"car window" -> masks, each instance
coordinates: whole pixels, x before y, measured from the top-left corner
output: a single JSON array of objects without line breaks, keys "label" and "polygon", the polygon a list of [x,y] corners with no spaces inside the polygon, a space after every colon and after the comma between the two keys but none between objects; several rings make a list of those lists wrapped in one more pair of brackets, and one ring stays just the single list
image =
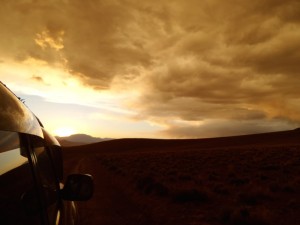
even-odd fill
[{"label": "car window", "polygon": [[4,225],[34,224],[41,224],[40,218],[40,203],[38,199],[36,186],[33,177],[32,168],[28,159],[28,152],[21,140],[19,134],[14,132],[0,131],[0,211],[0,223]]},{"label": "car window", "polygon": [[37,169],[40,179],[44,198],[44,202],[45,206],[48,216],[48,218],[50,225],[55,224],[58,216],[59,216],[59,189],[58,178],[57,178],[52,164],[56,162],[52,162],[48,151],[50,150],[45,147],[35,147],[34,150],[35,153],[37,158],[37,163],[36,165]]}]

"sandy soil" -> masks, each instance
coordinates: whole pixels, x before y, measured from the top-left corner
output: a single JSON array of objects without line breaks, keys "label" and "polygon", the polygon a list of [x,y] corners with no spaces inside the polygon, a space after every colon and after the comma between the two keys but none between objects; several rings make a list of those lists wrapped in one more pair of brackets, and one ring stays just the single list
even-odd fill
[{"label": "sandy soil", "polygon": [[178,225],[187,224],[224,224],[245,225],[282,224],[296,225],[300,224],[300,140],[299,131],[293,133],[271,134],[266,136],[238,137],[234,139],[195,140],[175,141],[170,141],[131,139],[117,140],[90,145],[64,149],[65,169],[66,174],[73,172],[91,173],[94,177],[95,185],[95,193],[91,201],[79,203],[81,224],[123,224],[145,225],[150,224]]}]

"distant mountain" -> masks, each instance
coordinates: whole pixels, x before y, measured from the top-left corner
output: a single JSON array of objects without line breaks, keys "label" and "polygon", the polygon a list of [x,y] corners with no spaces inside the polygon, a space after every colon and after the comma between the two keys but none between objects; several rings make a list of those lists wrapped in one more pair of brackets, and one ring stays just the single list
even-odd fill
[{"label": "distant mountain", "polygon": [[56,137],[59,142],[62,146],[76,146],[88,144],[100,142],[109,140],[113,140],[110,138],[101,138],[93,137],[89,135],[83,134],[76,134],[65,137]]}]

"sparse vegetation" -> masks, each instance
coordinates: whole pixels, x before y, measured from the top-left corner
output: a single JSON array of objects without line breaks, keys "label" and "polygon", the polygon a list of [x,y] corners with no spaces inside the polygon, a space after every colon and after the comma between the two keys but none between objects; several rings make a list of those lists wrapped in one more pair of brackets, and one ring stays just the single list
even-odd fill
[{"label": "sparse vegetation", "polygon": [[236,207],[238,208],[228,210],[228,209],[223,212],[221,216],[220,221],[221,224],[236,225],[270,225],[274,223],[270,223],[271,215],[271,214],[267,209],[263,208],[256,209],[252,209],[248,207]]},{"label": "sparse vegetation", "polygon": [[199,189],[189,189],[185,190],[177,191],[173,196],[172,200],[176,203],[204,203],[208,202],[209,198],[209,196],[207,192],[198,190]]},{"label": "sparse vegetation", "polygon": [[[104,171],[114,184],[113,188],[122,187],[121,189],[124,193],[124,199],[128,198],[144,210],[145,216],[151,214],[153,224],[160,224],[169,225],[180,224],[243,225],[283,225],[287,224],[292,225],[300,224],[300,177],[300,146],[287,147],[277,146],[257,146],[233,148],[197,149],[197,146],[188,150],[167,149],[156,147],[155,151],[140,151],[111,152],[107,151],[101,152],[94,151],[89,157],[97,168],[94,172]],[[99,186],[106,181],[101,179]]]}]

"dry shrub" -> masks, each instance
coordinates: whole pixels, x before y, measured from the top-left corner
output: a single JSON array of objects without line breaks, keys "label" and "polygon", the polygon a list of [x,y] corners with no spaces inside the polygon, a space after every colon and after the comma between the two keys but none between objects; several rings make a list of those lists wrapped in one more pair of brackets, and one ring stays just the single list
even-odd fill
[{"label": "dry shrub", "polygon": [[251,188],[245,190],[238,195],[238,201],[243,204],[248,205],[256,205],[264,201],[268,201],[273,199],[273,198],[270,192],[266,189],[264,189],[260,187],[252,187],[252,189],[249,189]]},{"label": "dry shrub", "polygon": [[178,175],[180,176],[178,177],[180,181],[186,182],[187,181],[191,181],[192,180],[192,176],[185,174],[180,174],[182,175]]},{"label": "dry shrub", "polygon": [[213,192],[217,193],[215,194],[224,195],[229,195],[230,193],[229,188],[224,185],[220,184],[219,184],[214,187],[213,188]]},{"label": "dry shrub", "polygon": [[294,199],[290,199],[292,200],[289,200],[285,209],[288,211],[291,210],[298,210],[296,211],[300,210],[300,205],[298,201]]},{"label": "dry shrub", "polygon": [[248,178],[234,178],[230,179],[230,184],[237,186],[240,186],[248,184],[250,181]]},{"label": "dry shrub", "polygon": [[290,179],[289,181],[284,184],[282,188],[282,192],[293,194],[299,193],[299,185],[296,183],[298,182],[297,179]]},{"label": "dry shrub", "polygon": [[216,173],[213,172],[208,175],[208,179],[209,181],[213,181],[213,182],[218,180],[219,177],[218,176]]},{"label": "dry shrub", "polygon": [[267,171],[275,171],[280,170],[280,166],[272,164],[267,165],[269,164],[265,165],[264,165],[259,168],[260,170]]},{"label": "dry shrub", "polygon": [[150,195],[148,194],[153,194],[160,197],[164,197],[168,195],[169,193],[169,189],[164,185],[160,183],[155,181],[151,176],[146,176],[148,177],[144,177],[137,179],[136,183],[136,187],[145,194]]},{"label": "dry shrub", "polygon": [[238,208],[231,209],[227,209],[222,212],[220,220],[221,224],[236,225],[267,225],[272,224],[272,216],[269,210],[263,207],[259,208],[241,207],[236,207]]},{"label": "dry shrub", "polygon": [[155,183],[153,186],[153,193],[158,196],[160,197],[164,197],[168,195],[169,193],[169,189],[167,187],[160,183]]},{"label": "dry shrub", "polygon": [[205,203],[209,201],[209,195],[207,191],[195,189],[191,189],[189,190],[183,190],[175,192],[173,196],[172,200],[177,203]]},{"label": "dry shrub", "polygon": [[280,186],[276,183],[271,183],[269,186],[269,190],[274,193],[281,191],[280,190]]},{"label": "dry shrub", "polygon": [[149,192],[148,187],[153,185],[154,183],[154,179],[150,176],[145,176],[147,177],[138,178],[136,182],[136,187],[141,191],[147,194]]}]

